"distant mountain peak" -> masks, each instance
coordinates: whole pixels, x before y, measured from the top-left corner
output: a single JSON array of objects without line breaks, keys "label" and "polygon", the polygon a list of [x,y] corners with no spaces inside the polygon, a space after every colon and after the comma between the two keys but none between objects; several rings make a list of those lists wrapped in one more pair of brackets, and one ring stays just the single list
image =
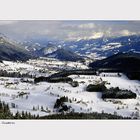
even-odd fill
[{"label": "distant mountain peak", "polygon": [[76,61],[83,60],[83,58],[75,53],[69,50],[67,50],[63,48],[57,48],[57,50],[51,53],[44,55],[47,57],[57,58],[58,59],[62,61]]}]

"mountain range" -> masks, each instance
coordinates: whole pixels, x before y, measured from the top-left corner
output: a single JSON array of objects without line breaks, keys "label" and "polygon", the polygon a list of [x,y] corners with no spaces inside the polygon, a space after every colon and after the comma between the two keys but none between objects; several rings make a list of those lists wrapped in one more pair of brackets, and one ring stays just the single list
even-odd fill
[{"label": "mountain range", "polygon": [[140,52],[140,36],[134,35],[130,35],[132,36],[113,37],[104,37],[96,39],[82,40],[67,42],[62,43],[61,45],[66,48],[68,48],[73,51],[79,54],[84,55],[85,55],[91,58],[100,59],[111,56],[112,55],[116,54],[120,52],[126,52],[131,51],[136,52]]},{"label": "mountain range", "polygon": [[[40,39],[38,43],[38,40],[32,42],[32,45],[30,45],[30,49],[32,53],[34,53],[38,55],[38,51],[40,55],[41,54],[47,49],[45,48],[49,48],[49,50],[51,50],[56,49],[61,47],[61,48],[72,51],[73,52],[84,57],[84,56],[89,57],[92,59],[100,59],[108,57],[114,54],[116,54],[120,52],[126,52],[131,51],[136,52],[140,52],[140,35],[130,35],[130,36],[112,37],[103,37],[95,39],[84,39],[72,41],[51,41],[51,44],[47,39],[45,44],[45,40],[40,41]],[[37,50],[36,47],[35,47],[37,43],[41,46],[39,47],[38,48]],[[39,49],[40,48],[40,51]],[[47,50],[48,52],[48,49]]]},{"label": "mountain range", "polygon": [[82,60],[85,58],[89,58],[94,60],[98,60],[109,57],[115,54],[117,54],[123,52],[133,52],[135,53],[140,52],[140,37],[139,35],[135,35],[118,37],[103,37],[95,39],[84,39],[73,41],[51,41],[51,42],[44,38],[39,40],[26,40],[22,42],[17,42],[10,39],[4,35],[0,33],[0,59],[3,60],[26,60],[30,58],[39,57],[47,57],[56,58],[62,61],[77,61]]}]

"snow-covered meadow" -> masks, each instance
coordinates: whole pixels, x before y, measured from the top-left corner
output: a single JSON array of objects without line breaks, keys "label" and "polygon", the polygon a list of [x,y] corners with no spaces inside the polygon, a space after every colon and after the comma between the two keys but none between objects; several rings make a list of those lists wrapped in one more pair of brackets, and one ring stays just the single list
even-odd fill
[{"label": "snow-covered meadow", "polygon": [[[140,105],[140,82],[135,80],[129,80],[125,75],[121,74],[121,77],[118,77],[117,74],[110,73],[106,73],[106,76],[103,72],[101,74],[97,76],[93,75],[72,75],[68,77],[71,77],[74,81],[78,81],[79,85],[78,87],[72,87],[70,84],[66,83],[56,83],[40,82],[36,84],[32,81],[34,80],[29,78],[23,80],[22,78],[0,77],[0,99],[5,102],[9,104],[11,112],[16,113],[17,111],[21,112],[22,111],[26,111],[31,113],[32,114],[38,114],[41,116],[43,116],[57,113],[55,109],[54,110],[54,105],[57,99],[66,95],[70,101],[65,103],[67,106],[71,106],[71,110],[75,112],[82,112],[86,113],[95,112],[104,112],[113,114],[118,113],[116,114],[124,116],[128,116],[130,117],[136,115],[134,114],[139,115]],[[104,100],[100,97],[102,93],[98,92],[87,92],[86,89],[87,85],[95,83],[99,83],[102,81],[106,81],[106,86],[107,88],[114,87],[118,87],[121,89],[128,89],[132,91],[137,94],[137,98],[135,99],[108,99]],[[43,112],[42,110],[43,107]]]}]

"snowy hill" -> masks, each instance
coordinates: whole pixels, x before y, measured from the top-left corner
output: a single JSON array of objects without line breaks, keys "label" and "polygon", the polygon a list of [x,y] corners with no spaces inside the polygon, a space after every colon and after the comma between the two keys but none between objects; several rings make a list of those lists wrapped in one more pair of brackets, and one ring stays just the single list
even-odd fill
[{"label": "snowy hill", "polygon": [[55,44],[49,43],[48,42],[47,46],[42,48],[38,51],[35,52],[40,56],[44,56],[52,53],[56,51],[58,48]]},{"label": "snowy hill", "polygon": [[[78,87],[72,87],[70,84],[66,83],[55,83],[41,82],[37,84],[32,83],[32,79],[28,79],[27,82],[23,82],[20,78],[15,78],[1,77],[0,80],[0,86],[1,90],[0,95],[2,101],[4,101],[9,104],[10,108],[10,109],[13,113],[25,111],[29,112],[36,115],[39,114],[39,116],[44,116],[58,113],[56,109],[54,107],[56,100],[60,98],[61,97],[68,97],[69,101],[65,102],[66,105],[71,107],[71,110],[75,112],[79,112],[88,113],[97,112],[101,113],[102,111],[113,114],[114,114],[115,111],[118,115],[125,116],[134,117],[136,116],[131,116],[140,108],[139,104],[140,104],[139,96],[140,92],[139,82],[137,81],[132,81],[128,79],[125,75],[118,77],[112,74],[108,73],[108,76],[104,77],[102,74],[98,76],[90,75],[81,75],[83,76],[72,75],[70,76],[73,80],[78,81],[79,85]],[[106,85],[108,87],[106,88],[114,87],[118,87],[121,89],[128,89],[136,93],[138,98],[134,99],[113,99],[103,100],[101,97],[102,93],[100,92],[88,92],[84,89],[86,88],[88,84],[101,82],[101,79],[107,83],[111,83]],[[22,94],[20,93],[24,93],[24,95],[20,96],[18,96]],[[15,107],[12,106],[14,103]],[[121,83],[125,83],[125,85],[123,84]]]},{"label": "snowy hill", "polygon": [[82,57],[73,52],[62,48],[58,48],[57,50],[52,52],[45,55],[47,57],[54,58],[58,59],[62,61],[75,61],[84,60]]}]

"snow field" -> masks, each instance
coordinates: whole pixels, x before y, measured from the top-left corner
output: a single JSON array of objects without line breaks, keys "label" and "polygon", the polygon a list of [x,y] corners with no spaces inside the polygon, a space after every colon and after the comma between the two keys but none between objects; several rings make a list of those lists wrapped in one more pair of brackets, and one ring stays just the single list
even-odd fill
[{"label": "snow field", "polygon": [[[69,84],[65,83],[53,83],[41,82],[36,84],[32,83],[22,82],[21,83],[20,78],[16,78],[0,77],[0,99],[10,104],[14,103],[17,107],[13,109],[11,105],[10,108],[13,113],[14,113],[18,110],[19,112],[24,111],[31,112],[31,114],[38,114],[41,116],[52,114],[56,113],[53,107],[57,99],[63,96],[67,96],[70,101],[66,103],[69,106],[76,112],[82,112],[86,113],[95,112],[101,112],[103,111],[107,113],[112,113],[117,112],[118,115],[126,116],[130,116],[134,112],[139,112],[140,108],[140,82],[135,80],[129,80],[124,74],[120,77],[110,76],[105,76],[107,77],[101,76],[82,75],[78,76],[76,75],[72,75],[68,77],[70,77],[74,80],[79,82],[79,86],[77,87],[73,87]],[[85,90],[87,85],[89,84],[98,83],[102,81],[105,81],[111,84],[106,84],[107,88],[114,87],[118,87],[122,89],[128,89],[136,93],[138,98],[134,99],[115,99],[109,100],[109,99],[105,101],[101,99],[101,94],[103,93],[97,92],[88,92]],[[23,96],[19,97],[19,93],[23,93],[27,93]],[[41,111],[41,106],[44,106],[43,107],[46,112]],[[34,106],[35,110],[32,110]]]}]

